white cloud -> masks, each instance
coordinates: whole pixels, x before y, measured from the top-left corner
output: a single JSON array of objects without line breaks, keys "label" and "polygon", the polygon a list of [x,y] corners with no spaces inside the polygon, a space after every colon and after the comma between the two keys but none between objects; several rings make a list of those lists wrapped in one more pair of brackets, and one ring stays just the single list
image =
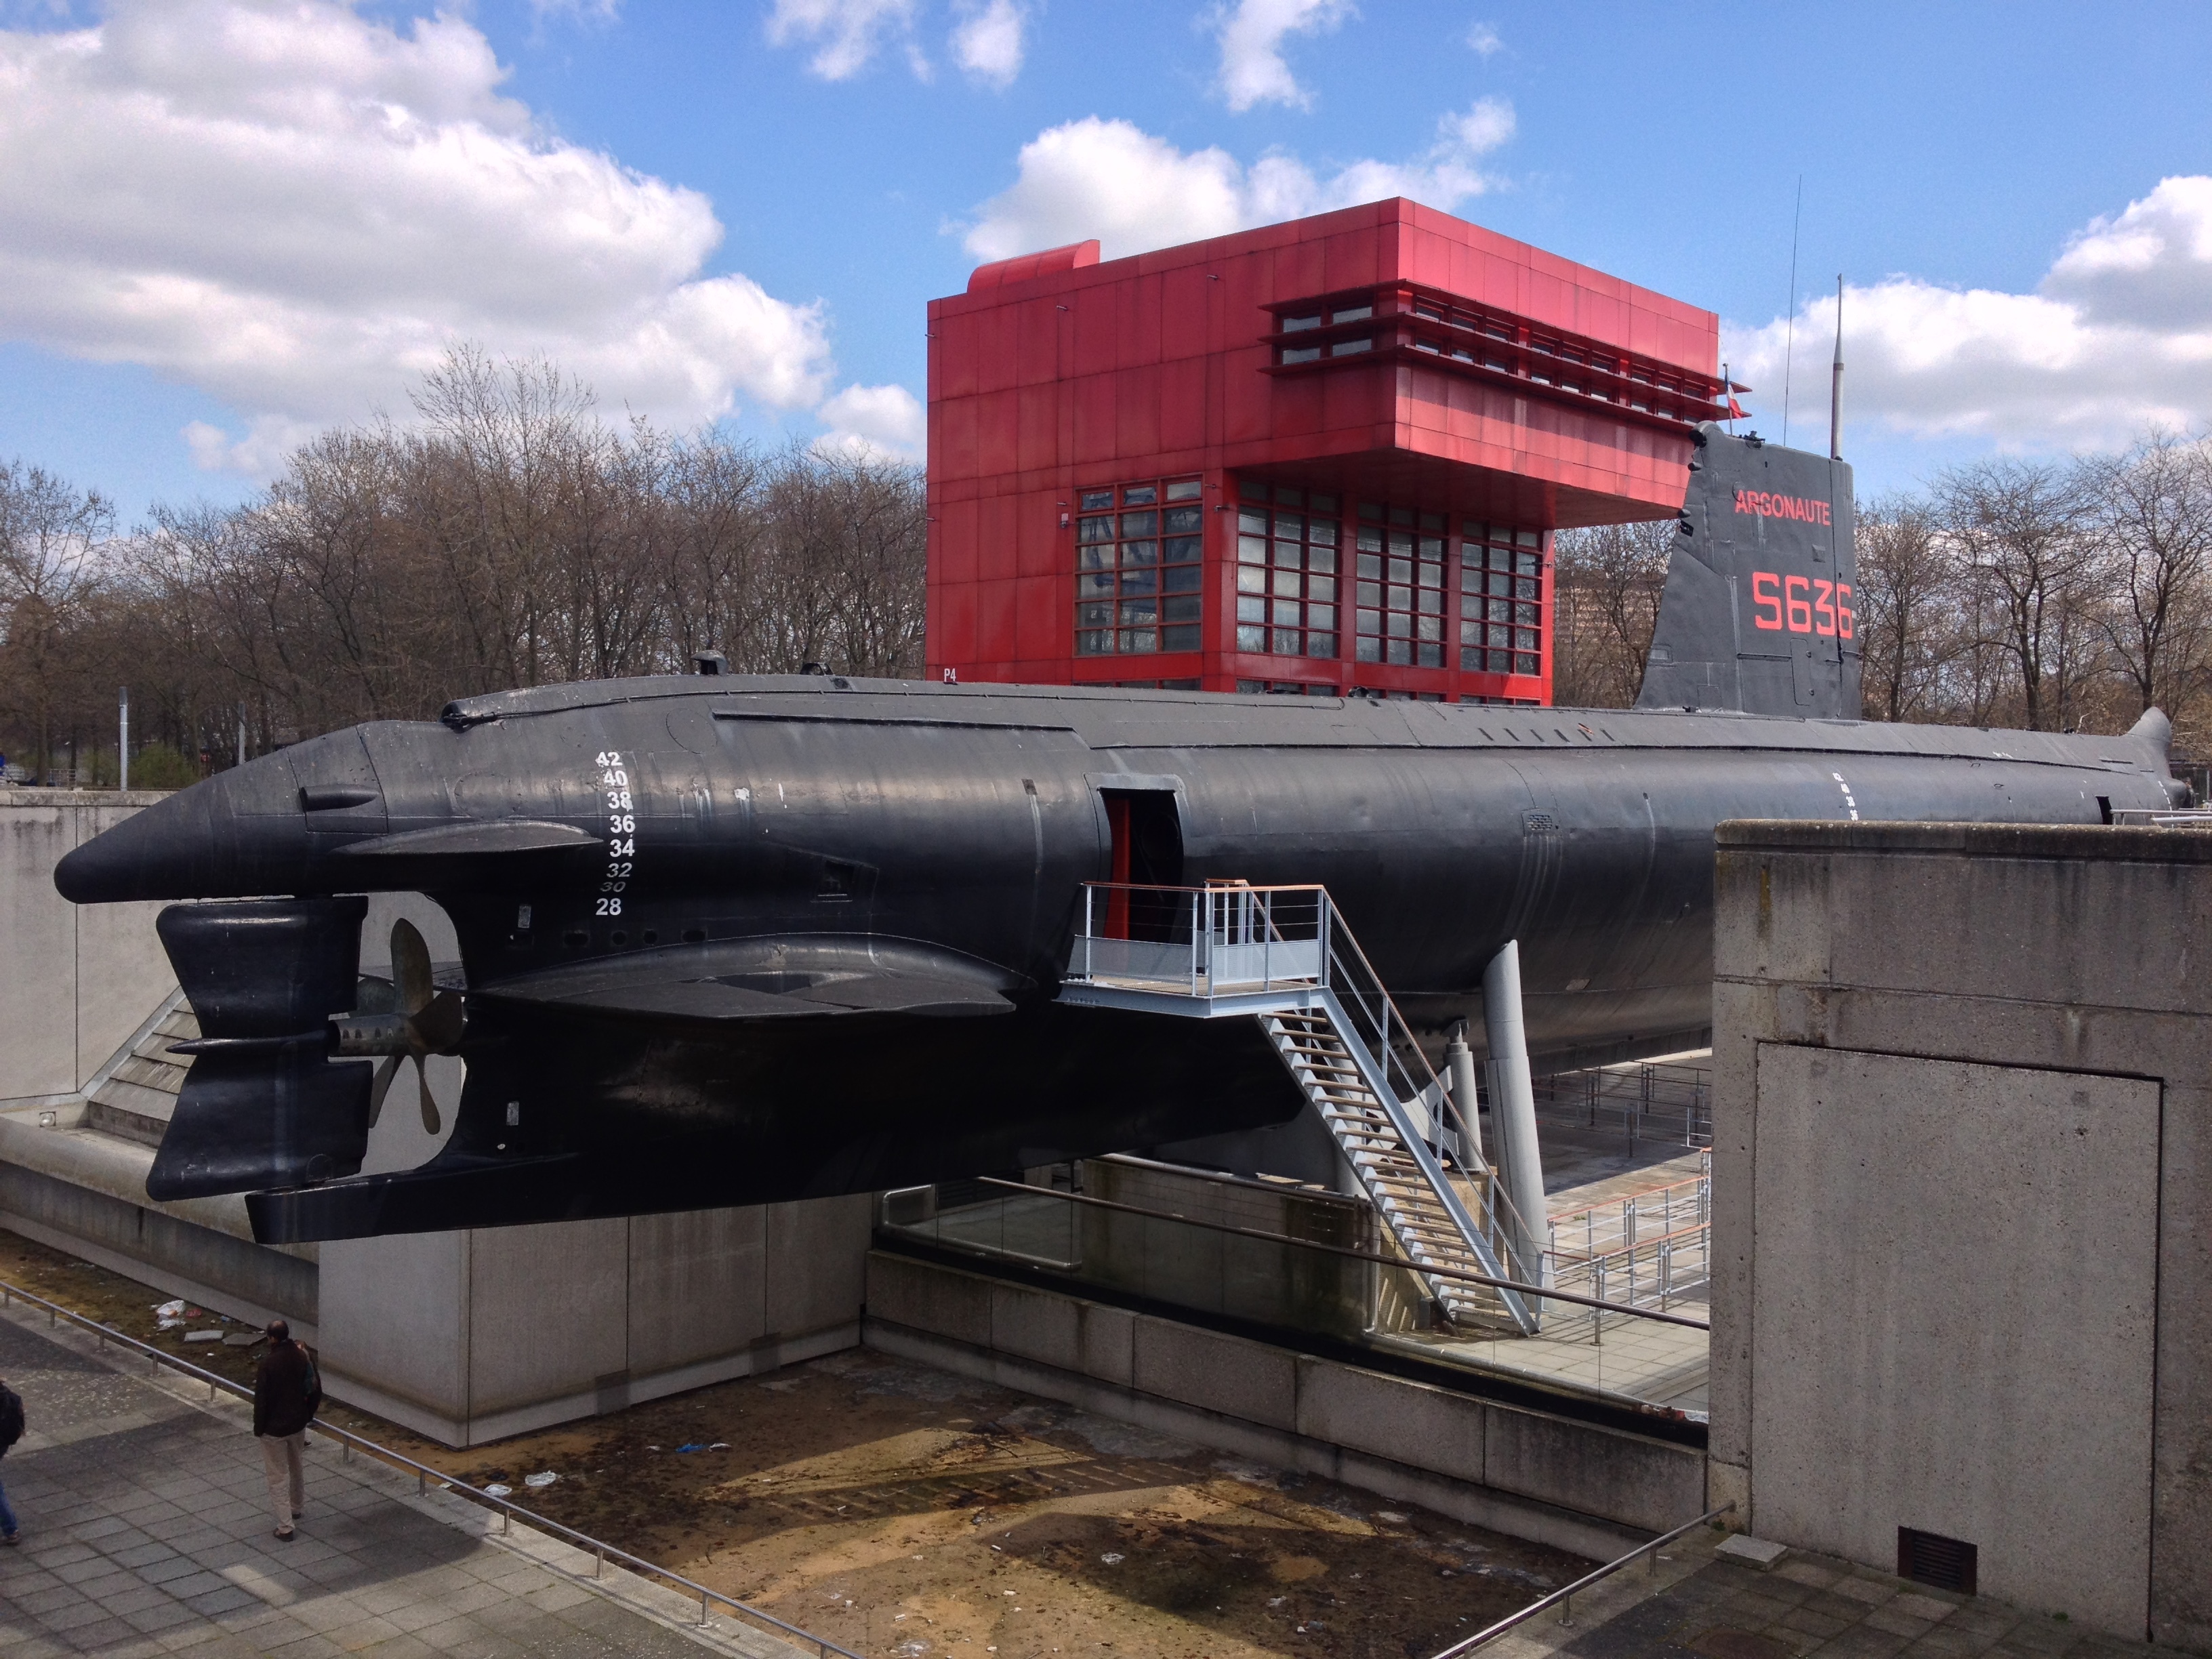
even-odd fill
[{"label": "white cloud", "polygon": [[1503,40],[1494,27],[1486,22],[1478,22],[1471,26],[1466,39],[1466,46],[1480,58],[1486,59],[1503,49]]},{"label": "white cloud", "polygon": [[556,16],[565,17],[580,22],[587,21],[612,22],[619,15],[621,0],[528,0],[533,16],[541,21]]},{"label": "white cloud", "polygon": [[814,74],[831,82],[849,79],[866,67],[888,37],[903,40],[910,65],[918,76],[927,78],[929,67],[911,39],[918,0],[776,0],[766,27],[769,43],[781,46],[803,41],[818,47],[808,65]]},{"label": "white cloud", "polygon": [[2040,286],[2045,293],[2076,302],[2090,321],[2164,329],[2212,327],[2212,176],[2170,177],[2116,216],[2095,220],[2072,240]]},{"label": "white cloud", "polygon": [[951,44],[954,58],[967,73],[987,84],[1003,88],[1017,79],[1024,60],[1026,13],[1018,0],[957,0],[956,11],[961,19],[953,31]]},{"label": "white cloud", "polygon": [[1310,106],[1311,95],[1297,82],[1282,52],[1288,35],[1327,33],[1355,13],[1350,0],[1238,0],[1232,9],[1224,5],[1211,15],[1221,54],[1217,86],[1232,111],[1243,112],[1261,102],[1280,103],[1303,108]]},{"label": "white cloud", "polygon": [[1364,202],[1403,195],[1446,210],[1492,187],[1494,181],[1479,169],[1480,158],[1510,138],[1515,127],[1511,106],[1503,100],[1486,99],[1438,122],[1437,139],[1425,155],[1403,163],[1356,160],[1323,178],[1293,156],[1271,153],[1247,167],[1218,146],[1188,153],[1126,121],[1089,117],[1047,130],[1020,149],[1016,183],[981,206],[964,240],[969,252],[988,261],[1097,236],[1109,258]]},{"label": "white cloud", "polygon": [[454,343],[471,340],[495,355],[544,354],[597,388],[602,401],[684,426],[730,413],[739,397],[780,408],[809,406],[826,392],[831,364],[821,310],[775,299],[744,276],[700,274],[723,233],[706,198],[541,132],[527,108],[500,90],[505,75],[482,33],[453,13],[395,27],[329,0],[118,0],[98,26],[69,33],[0,32],[0,334],[91,361],[136,362],[223,398],[246,421],[243,439],[195,430],[185,440],[202,459],[264,473],[291,434],[405,404],[404,386]]},{"label": "white cloud", "polygon": [[830,428],[814,447],[822,452],[866,459],[913,461],[921,459],[926,447],[927,419],[922,403],[903,386],[890,384],[872,386],[851,386],[823,403],[818,412]]},{"label": "white cloud", "polygon": [[179,432],[197,466],[210,472],[232,472],[264,480],[281,472],[290,453],[315,436],[324,423],[265,414],[251,418],[243,437],[198,419],[189,422]]},{"label": "white cloud", "polygon": [[[1901,274],[1846,290],[1844,310],[1844,426],[1871,421],[1918,436],[1982,436],[2008,445],[2113,446],[2153,422],[2185,428],[2212,420],[2212,177],[2172,177],[2115,216],[2096,220],[2071,240],[2032,294],[1944,287]],[[1836,321],[1832,296],[1810,301],[1796,319],[1791,419],[1825,430],[1827,375]],[[1756,327],[1724,329],[1724,349],[1738,377],[1757,386],[1763,418],[1778,430],[1783,398],[1785,318]]]}]

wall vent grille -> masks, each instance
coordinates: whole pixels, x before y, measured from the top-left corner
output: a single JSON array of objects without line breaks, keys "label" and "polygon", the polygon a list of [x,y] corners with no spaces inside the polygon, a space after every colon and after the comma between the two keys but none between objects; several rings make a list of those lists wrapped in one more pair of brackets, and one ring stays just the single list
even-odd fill
[{"label": "wall vent grille", "polygon": [[1978,1593],[1978,1547],[1973,1543],[1900,1526],[1897,1536],[1897,1574],[1902,1578],[1938,1588],[1971,1595]]}]

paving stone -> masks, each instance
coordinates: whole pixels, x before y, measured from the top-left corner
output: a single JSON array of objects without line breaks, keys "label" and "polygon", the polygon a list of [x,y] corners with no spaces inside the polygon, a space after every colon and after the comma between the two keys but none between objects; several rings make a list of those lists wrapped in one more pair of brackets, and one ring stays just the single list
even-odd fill
[{"label": "paving stone", "polygon": [[1914,1638],[1924,1632],[1936,1617],[1950,1610],[1939,1605],[1935,1613],[1912,1612],[1900,1605],[1905,1601],[1923,1602],[1923,1598],[1900,1596],[1872,1610],[1863,1621],[1871,1627]]},{"label": "paving stone", "polygon": [[[787,1644],[693,1636],[520,1555],[471,1527],[459,1529],[415,1498],[411,1482],[371,1460],[343,1461],[334,1443],[310,1437],[307,1513],[290,1542],[273,1539],[258,1455],[234,1407],[206,1410],[0,1314],[0,1372],[40,1401],[41,1428],[73,1434],[64,1444],[15,1451],[9,1459],[9,1488],[33,1536],[32,1547],[0,1562],[0,1651],[11,1659],[88,1651],[108,1659],[237,1659],[245,1654],[322,1659],[357,1652],[384,1659],[672,1659],[704,1651],[794,1654]],[[666,1593],[613,1572],[608,1587],[658,1607]],[[542,1549],[544,1541],[522,1532],[516,1546]]]},{"label": "paving stone", "polygon": [[1833,1593],[1865,1604],[1876,1604],[1890,1601],[1897,1593],[1895,1586],[1851,1575],[1845,1575],[1838,1577],[1830,1588]]},{"label": "paving stone", "polygon": [[251,1607],[258,1607],[263,1604],[247,1591],[233,1585],[219,1583],[216,1587],[185,1597],[185,1603],[204,1617],[211,1619],[222,1614]]},{"label": "paving stone", "polygon": [[1791,1610],[1769,1629],[1783,1629],[1803,1632],[1816,1638],[1824,1638],[1836,1635],[1854,1623],[1855,1620],[1815,1610],[1802,1606]]},{"label": "paving stone", "polygon": [[1922,1590],[1906,1590],[1899,1594],[1889,1605],[1896,1610],[1933,1620],[1944,1618],[1957,1610],[1960,1604],[1960,1598],[1944,1596]]},{"label": "paving stone", "polygon": [[119,1616],[135,1629],[147,1633],[172,1629],[185,1624],[202,1625],[204,1621],[193,1610],[179,1602],[166,1600],[160,1603],[136,1610],[119,1612]]},{"label": "paving stone", "polygon": [[77,1651],[104,1654],[133,1642],[138,1633],[120,1620],[103,1616],[96,1620],[74,1626],[68,1632],[68,1640]]},{"label": "paving stone", "polygon": [[1977,1634],[1954,1628],[1948,1623],[1936,1626],[1909,1644],[1905,1651],[1909,1659],[1963,1659],[1987,1652],[1998,1638],[1990,1634]]},{"label": "paving stone", "polygon": [[116,1570],[106,1559],[88,1549],[83,1555],[60,1561],[34,1559],[63,1582],[79,1584],[112,1576]]},{"label": "paving stone", "polygon": [[42,1616],[48,1612],[72,1606],[93,1604],[77,1590],[67,1585],[57,1584],[43,1589],[17,1591],[10,1585],[7,1600],[15,1607],[35,1616]]},{"label": "paving stone", "polygon": [[165,1586],[192,1576],[202,1571],[198,1563],[185,1556],[173,1552],[160,1559],[137,1569],[137,1575],[142,1581],[152,1585]]},{"label": "paving stone", "polygon": [[37,1615],[41,1624],[52,1630],[65,1631],[106,1620],[109,1616],[107,1610],[100,1603],[88,1598],[81,1598],[76,1601]]},{"label": "paving stone", "polygon": [[1839,1575],[1834,1571],[1802,1558],[1794,1558],[1785,1560],[1773,1569],[1774,1576],[1802,1584],[1815,1589],[1825,1589],[1832,1584]]},{"label": "paving stone", "polygon": [[1863,1624],[1852,1627],[1821,1644],[1817,1651],[1821,1659],[1887,1659],[1901,1652],[1909,1638],[1905,1636],[1875,1629]]},{"label": "paving stone", "polygon": [[131,1588],[110,1595],[96,1598],[107,1611],[119,1617],[146,1608],[172,1604],[175,1599],[158,1587],[134,1584]]}]

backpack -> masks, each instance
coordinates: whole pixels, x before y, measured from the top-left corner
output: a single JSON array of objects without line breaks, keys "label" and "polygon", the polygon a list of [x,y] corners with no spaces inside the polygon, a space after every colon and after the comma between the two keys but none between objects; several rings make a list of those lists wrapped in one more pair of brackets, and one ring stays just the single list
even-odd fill
[{"label": "backpack", "polygon": [[323,1397],[319,1370],[312,1355],[304,1344],[298,1344],[299,1348],[307,1367],[303,1384],[303,1391],[308,1419],[312,1421],[319,1412]]},{"label": "backpack", "polygon": [[26,1419],[23,1403],[20,1396],[3,1384],[0,1384],[0,1455],[11,1448],[24,1434]]}]

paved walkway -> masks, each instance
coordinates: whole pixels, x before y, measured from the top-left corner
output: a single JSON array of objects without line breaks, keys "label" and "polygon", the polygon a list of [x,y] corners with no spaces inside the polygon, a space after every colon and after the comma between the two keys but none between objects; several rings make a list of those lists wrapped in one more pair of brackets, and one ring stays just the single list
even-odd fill
[{"label": "paved walkway", "polygon": [[1539,1616],[1481,1650],[1483,1659],[1534,1659],[1539,1655],[1573,1659],[2144,1659],[2169,1651],[2085,1632],[2075,1625],[1984,1598],[1972,1598],[1930,1589],[1838,1560],[1794,1553],[1766,1572],[1713,1556],[1721,1534],[1707,1532],[1685,1538],[1665,1552],[1656,1579],[1640,1565],[1626,1569],[1575,1601],[1572,1624],[1562,1627],[1554,1611]]},{"label": "paved walkway", "polygon": [[702,1651],[761,1659],[794,1659],[800,1650],[719,1617],[708,1632],[696,1630],[697,1606],[673,1590],[613,1570],[592,1584],[588,1556],[520,1526],[506,1539],[487,1512],[444,1492],[417,1497],[414,1479],[310,1437],[306,1512],[294,1540],[277,1541],[246,1407],[227,1396],[211,1406],[183,1378],[127,1374],[100,1356],[97,1340],[18,1311],[0,1320],[0,1372],[26,1400],[31,1430],[0,1465],[26,1542],[0,1553],[0,1652],[16,1659],[84,1652],[114,1656],[187,1653],[198,1659],[273,1654],[297,1659],[356,1653],[384,1659],[698,1659]]}]

